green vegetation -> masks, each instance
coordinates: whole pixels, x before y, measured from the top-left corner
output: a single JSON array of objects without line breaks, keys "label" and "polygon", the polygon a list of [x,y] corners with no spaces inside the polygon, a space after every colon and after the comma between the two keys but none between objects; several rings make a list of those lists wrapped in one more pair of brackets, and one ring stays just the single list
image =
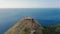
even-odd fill
[{"label": "green vegetation", "polygon": [[22,34],[27,34],[27,32],[23,31]]},{"label": "green vegetation", "polygon": [[[44,26],[42,27],[44,27],[43,32],[43,34],[60,34],[60,24],[59,24],[55,26],[46,26],[48,27]],[[24,34],[29,34],[30,32],[30,28],[25,28],[23,32],[21,33]]]},{"label": "green vegetation", "polygon": [[44,26],[42,27],[44,27],[43,34],[60,34],[60,24],[59,24],[55,26],[46,26],[48,27]]},{"label": "green vegetation", "polygon": [[25,28],[22,33],[23,34],[30,34],[30,28]]}]

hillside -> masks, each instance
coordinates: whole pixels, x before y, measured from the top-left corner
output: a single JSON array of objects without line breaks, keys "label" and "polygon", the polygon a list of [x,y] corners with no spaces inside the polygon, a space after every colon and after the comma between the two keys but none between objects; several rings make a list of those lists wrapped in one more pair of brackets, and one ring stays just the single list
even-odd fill
[{"label": "hillside", "polygon": [[8,30],[8,31],[3,34],[42,34],[42,29],[43,29],[41,25],[41,23],[40,25],[37,21],[30,17],[24,17],[24,18],[13,26],[9,29]]}]

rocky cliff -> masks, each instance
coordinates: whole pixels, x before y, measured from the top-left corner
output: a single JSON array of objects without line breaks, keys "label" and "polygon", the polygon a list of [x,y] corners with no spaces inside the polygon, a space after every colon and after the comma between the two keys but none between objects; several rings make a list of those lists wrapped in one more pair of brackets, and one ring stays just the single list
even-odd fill
[{"label": "rocky cliff", "polygon": [[8,31],[3,34],[42,34],[42,27],[37,21],[30,17],[24,17],[22,20],[17,23],[12,27],[9,29],[8,30]]}]

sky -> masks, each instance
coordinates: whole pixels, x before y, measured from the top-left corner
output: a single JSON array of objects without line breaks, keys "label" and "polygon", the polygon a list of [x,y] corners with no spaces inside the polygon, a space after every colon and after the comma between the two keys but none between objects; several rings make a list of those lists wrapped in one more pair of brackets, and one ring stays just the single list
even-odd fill
[{"label": "sky", "polygon": [[0,0],[0,8],[60,8],[60,0]]}]

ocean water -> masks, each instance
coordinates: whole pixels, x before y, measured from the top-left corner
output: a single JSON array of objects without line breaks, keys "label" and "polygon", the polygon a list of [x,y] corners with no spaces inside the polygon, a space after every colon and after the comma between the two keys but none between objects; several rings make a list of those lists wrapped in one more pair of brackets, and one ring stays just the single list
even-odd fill
[{"label": "ocean water", "polygon": [[7,8],[5,9],[0,9],[0,34],[4,34],[4,32],[6,32],[9,28],[13,26],[13,24],[14,24],[23,18],[23,17],[28,16],[32,17],[33,18],[39,22],[42,26],[46,26],[55,25],[60,23],[60,8]]}]

